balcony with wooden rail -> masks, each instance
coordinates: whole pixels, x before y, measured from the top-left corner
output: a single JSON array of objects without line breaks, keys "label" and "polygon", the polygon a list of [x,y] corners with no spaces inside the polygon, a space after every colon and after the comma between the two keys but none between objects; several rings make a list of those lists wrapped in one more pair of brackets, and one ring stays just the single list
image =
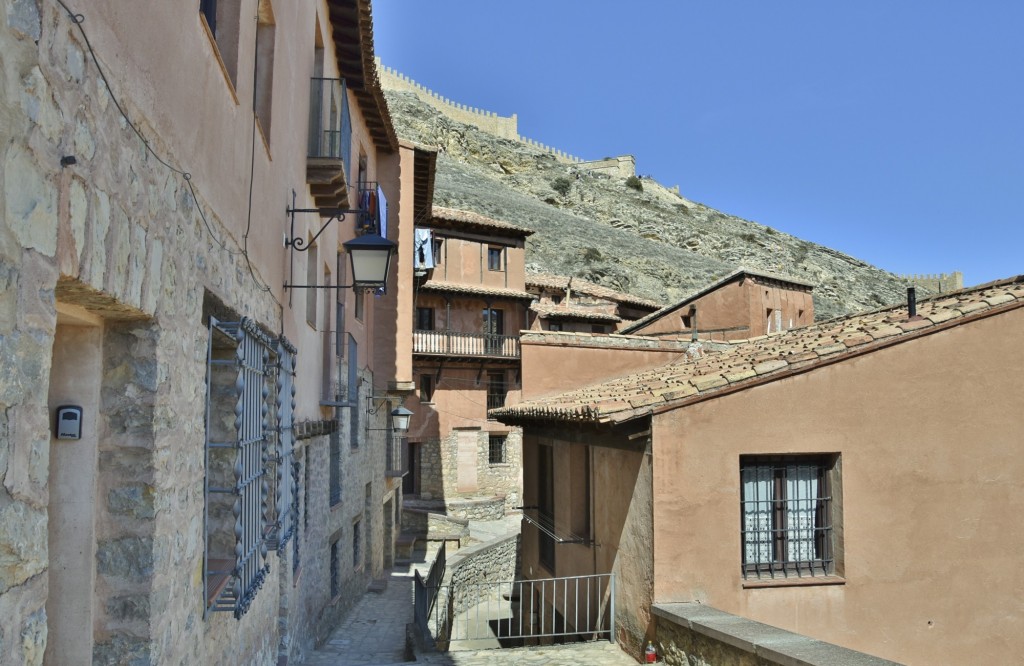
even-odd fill
[{"label": "balcony with wooden rail", "polygon": [[520,341],[518,335],[505,335],[461,332],[442,330],[416,330],[413,334],[413,355],[424,357],[440,357],[462,359],[485,359],[501,361],[518,361],[520,357]]}]

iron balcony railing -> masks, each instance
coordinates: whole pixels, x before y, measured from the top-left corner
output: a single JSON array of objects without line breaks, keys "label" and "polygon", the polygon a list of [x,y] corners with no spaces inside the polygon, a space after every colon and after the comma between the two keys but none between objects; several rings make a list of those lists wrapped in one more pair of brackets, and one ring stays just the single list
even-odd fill
[{"label": "iron balcony railing", "polygon": [[414,334],[414,353],[456,356],[515,358],[520,358],[520,342],[518,336],[455,332],[451,331],[416,330]]},{"label": "iron balcony railing", "polygon": [[351,145],[352,132],[345,79],[311,78],[308,158],[342,159],[346,175],[350,175]]}]

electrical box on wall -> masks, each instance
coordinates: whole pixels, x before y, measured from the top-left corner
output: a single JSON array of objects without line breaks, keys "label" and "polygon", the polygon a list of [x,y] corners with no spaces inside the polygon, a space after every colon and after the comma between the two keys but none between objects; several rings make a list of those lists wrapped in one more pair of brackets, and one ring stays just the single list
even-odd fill
[{"label": "electrical box on wall", "polygon": [[76,440],[81,439],[82,421],[83,410],[80,406],[68,405],[62,405],[57,408],[56,413],[56,438],[59,440]]}]

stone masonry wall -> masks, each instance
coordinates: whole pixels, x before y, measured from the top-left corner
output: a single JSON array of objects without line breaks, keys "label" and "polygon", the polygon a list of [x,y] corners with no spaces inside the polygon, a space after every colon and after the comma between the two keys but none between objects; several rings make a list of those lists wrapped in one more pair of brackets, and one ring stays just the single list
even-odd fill
[{"label": "stone masonry wall", "polygon": [[[58,301],[85,307],[104,319],[104,348],[96,528],[95,663],[277,663],[277,594],[265,586],[249,614],[240,622],[224,616],[203,620],[203,392],[206,330],[200,319],[204,287],[274,331],[280,329],[280,308],[272,297],[255,288],[239,251],[216,216],[208,212],[208,230],[183,179],[155,161],[114,108],[74,26],[56,3],[12,0],[0,19],[0,320],[0,502],[0,663],[41,664],[47,639],[47,517],[50,420],[46,401]],[[172,151],[150,132],[153,148],[167,156]],[[77,163],[62,169],[60,158],[74,154]]]},{"label": "stone masonry wall", "polygon": [[444,628],[447,622],[490,596],[493,591],[486,583],[506,583],[514,580],[519,567],[521,545],[519,533],[482,544],[463,548],[447,557],[447,565],[442,583],[443,589],[436,602],[439,610],[434,628],[435,638],[440,641],[446,634]]},{"label": "stone masonry wall", "polygon": [[512,426],[507,432],[505,447],[505,462],[490,464],[489,432],[485,430],[476,431],[477,453],[477,490],[460,492],[458,488],[458,431],[453,431],[441,440],[427,440],[421,444],[421,498],[443,500],[447,503],[458,499],[504,496],[504,511],[508,513],[521,505],[522,489],[522,430]]}]

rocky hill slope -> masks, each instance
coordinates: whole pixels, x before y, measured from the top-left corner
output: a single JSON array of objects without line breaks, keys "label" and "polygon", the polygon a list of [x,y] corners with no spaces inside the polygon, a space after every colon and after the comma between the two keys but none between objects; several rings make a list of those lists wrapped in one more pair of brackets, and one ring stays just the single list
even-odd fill
[{"label": "rocky hill slope", "polygon": [[473,126],[456,122],[420,101],[413,93],[385,91],[399,136],[439,149],[434,201],[439,205],[470,210],[534,230],[527,244],[527,268],[579,277],[619,290],[667,303],[677,300],[742,266],[789,275],[813,282],[816,317],[822,319],[899,302],[905,298],[905,284],[892,274],[840,252],[716,210],[683,198],[649,178],[639,180],[642,189],[628,186],[625,180],[555,160],[554,156],[520,142],[496,137]]}]

